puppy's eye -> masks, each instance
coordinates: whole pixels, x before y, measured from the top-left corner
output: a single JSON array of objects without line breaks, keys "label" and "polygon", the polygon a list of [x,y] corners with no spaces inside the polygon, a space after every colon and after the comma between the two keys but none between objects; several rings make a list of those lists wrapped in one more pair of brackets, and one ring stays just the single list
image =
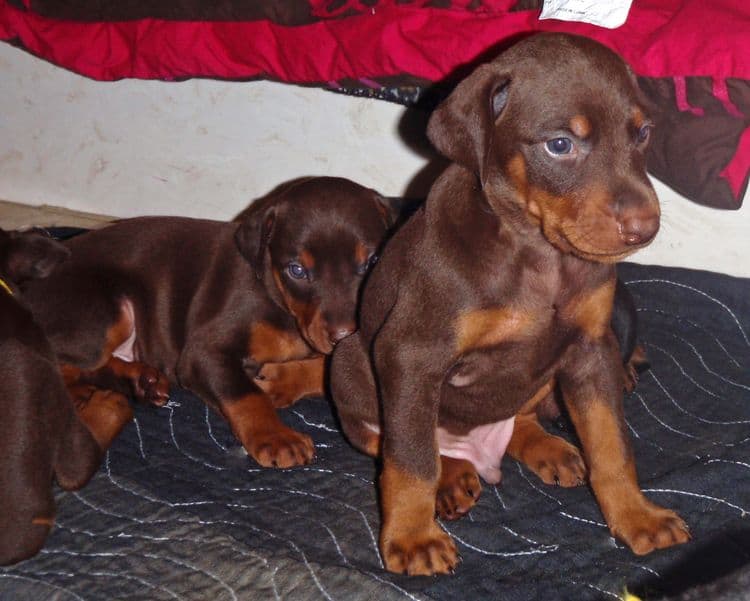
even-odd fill
[{"label": "puppy's eye", "polygon": [[563,137],[559,137],[547,141],[545,144],[545,148],[550,155],[557,156],[570,154],[574,149],[573,143],[569,138]]},{"label": "puppy's eye", "polygon": [[647,124],[642,125],[637,132],[637,144],[645,144],[649,139],[651,134],[652,126]]},{"label": "puppy's eye", "polygon": [[300,264],[296,262],[290,262],[287,266],[287,272],[292,278],[297,279],[308,279],[309,275],[308,271]]}]

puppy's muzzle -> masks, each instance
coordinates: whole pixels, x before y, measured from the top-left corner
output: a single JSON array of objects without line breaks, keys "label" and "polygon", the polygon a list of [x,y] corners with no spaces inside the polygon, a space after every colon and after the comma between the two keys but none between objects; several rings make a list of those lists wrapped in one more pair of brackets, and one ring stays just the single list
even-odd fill
[{"label": "puppy's muzzle", "polygon": [[658,215],[632,215],[620,221],[620,235],[624,243],[629,246],[639,246],[649,243],[655,236],[659,229],[660,220]]},{"label": "puppy's muzzle", "polygon": [[627,247],[643,246],[651,242],[658,232],[660,225],[660,213],[658,201],[654,193],[644,195],[632,192],[619,195],[617,203],[618,208],[617,212],[618,232],[621,240]]}]

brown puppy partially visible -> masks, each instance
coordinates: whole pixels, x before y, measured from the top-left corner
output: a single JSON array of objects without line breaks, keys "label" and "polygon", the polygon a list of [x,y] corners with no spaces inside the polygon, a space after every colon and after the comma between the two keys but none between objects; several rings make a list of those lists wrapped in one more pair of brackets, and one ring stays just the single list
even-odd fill
[{"label": "brown puppy partially visible", "polygon": [[417,574],[450,573],[458,563],[455,544],[435,521],[437,491],[454,483],[471,488],[478,474],[491,483],[500,480],[500,460],[512,434],[514,415],[528,413],[558,385],[582,445],[592,487],[611,532],[640,554],[689,540],[685,523],[673,512],[650,503],[641,492],[622,414],[623,366],[610,323],[616,284],[615,262],[649,243],[659,229],[659,205],[644,168],[651,123],[633,74],[617,55],[592,40],[563,34],[541,34],[526,38],[464,80],[431,117],[427,133],[439,151],[454,161],[434,184],[424,207],[394,235],[368,279],[363,294],[359,332],[343,341],[333,354],[331,389],[347,437],[364,452],[382,453],[383,467],[379,482],[382,513],[380,547],[387,570]]},{"label": "brown puppy partially visible", "polygon": [[[312,178],[297,181],[254,203],[238,223],[178,218],[135,218],[78,236],[66,243],[72,254],[70,261],[48,279],[30,283],[25,291],[28,301],[62,363],[94,371],[113,362],[120,367],[135,358],[163,372],[171,382],[190,389],[228,420],[232,429],[249,454],[263,466],[291,467],[309,462],[315,452],[310,438],[283,425],[273,407],[291,403],[302,395],[322,390],[322,360],[339,340],[353,331],[359,284],[387,230],[388,214],[384,199],[371,190],[341,178]],[[264,364],[300,362],[307,381],[288,381],[277,387],[272,398],[260,386]]]},{"label": "brown puppy partially visible", "polygon": [[127,400],[120,395],[95,395],[80,402],[78,415],[62,379],[55,357],[46,337],[26,306],[16,284],[30,278],[43,278],[70,255],[67,249],[47,236],[34,232],[17,233],[0,231],[0,400],[3,416],[0,422],[0,565],[21,561],[38,553],[54,523],[55,513],[52,484],[55,479],[63,489],[74,490],[84,485],[98,468],[104,450],[132,416]]}]

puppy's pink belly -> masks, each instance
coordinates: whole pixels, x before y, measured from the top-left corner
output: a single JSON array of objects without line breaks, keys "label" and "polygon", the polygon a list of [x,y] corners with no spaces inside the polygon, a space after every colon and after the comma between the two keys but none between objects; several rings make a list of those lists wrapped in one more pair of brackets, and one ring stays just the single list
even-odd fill
[{"label": "puppy's pink belly", "polygon": [[502,476],[500,467],[501,461],[512,435],[515,417],[493,423],[479,426],[462,435],[454,434],[438,426],[437,435],[440,454],[457,459],[464,459],[472,463],[481,477],[490,484],[496,484],[500,482]]}]

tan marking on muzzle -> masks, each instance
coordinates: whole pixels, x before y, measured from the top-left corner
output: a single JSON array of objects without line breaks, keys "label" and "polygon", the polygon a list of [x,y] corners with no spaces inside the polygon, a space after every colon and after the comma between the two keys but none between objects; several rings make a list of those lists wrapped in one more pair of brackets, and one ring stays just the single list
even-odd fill
[{"label": "tan marking on muzzle", "polygon": [[521,200],[526,206],[528,213],[537,219],[541,219],[541,208],[530,193],[527,176],[526,163],[523,155],[519,152],[512,157],[508,162],[506,166],[506,173]]},{"label": "tan marking on muzzle", "polygon": [[314,349],[324,354],[328,354],[332,351],[333,346],[329,339],[325,321],[318,305],[308,303],[295,299],[284,286],[279,272],[273,269],[273,277],[277,287],[281,294],[290,314],[294,317],[301,335]]}]

